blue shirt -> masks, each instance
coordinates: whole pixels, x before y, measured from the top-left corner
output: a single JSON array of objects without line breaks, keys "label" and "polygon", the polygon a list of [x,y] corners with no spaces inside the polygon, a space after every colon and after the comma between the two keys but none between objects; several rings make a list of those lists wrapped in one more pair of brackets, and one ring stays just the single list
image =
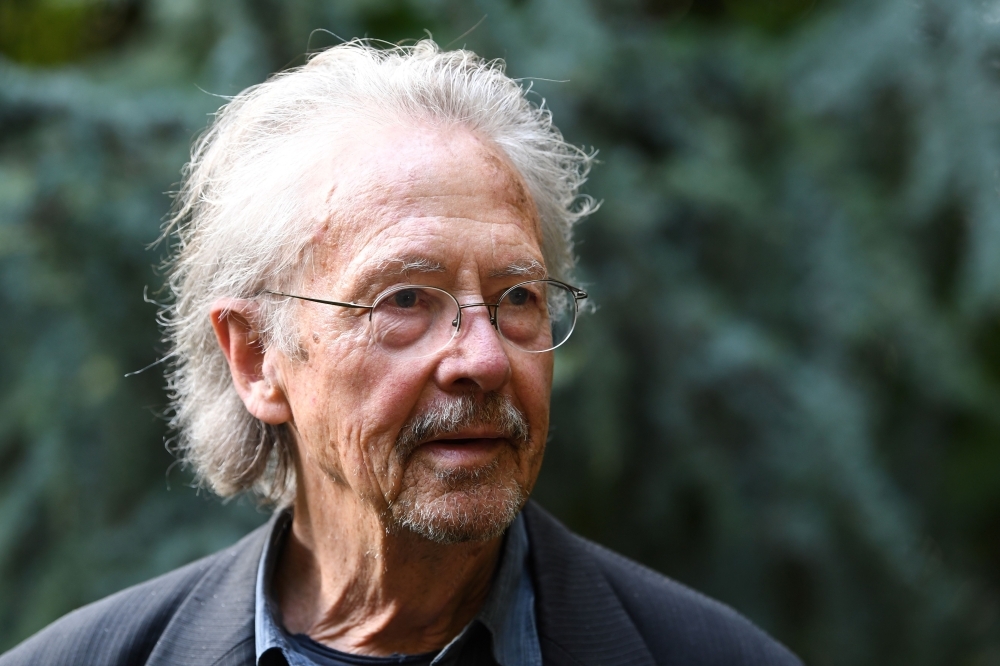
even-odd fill
[{"label": "blue shirt", "polygon": [[[449,663],[477,626],[485,627],[491,638],[492,657],[501,666],[543,666],[534,610],[534,591],[528,571],[529,542],[523,516],[519,514],[507,531],[497,570],[489,594],[476,618],[432,660],[432,666]],[[291,523],[291,512],[285,511],[275,522],[260,559],[256,584],[255,635],[257,664],[266,651],[280,650],[290,666],[315,666],[315,662],[305,656],[285,630],[275,620],[274,607],[269,585],[281,544]]]}]

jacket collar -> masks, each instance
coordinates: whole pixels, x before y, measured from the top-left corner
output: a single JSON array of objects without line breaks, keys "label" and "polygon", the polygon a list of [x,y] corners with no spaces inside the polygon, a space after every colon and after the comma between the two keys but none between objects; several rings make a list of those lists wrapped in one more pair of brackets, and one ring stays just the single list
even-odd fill
[{"label": "jacket collar", "polygon": [[529,536],[533,580],[535,585],[538,628],[544,663],[553,664],[654,666],[655,662],[644,641],[588,549],[596,547],[575,535],[534,502],[529,502],[524,510]]},{"label": "jacket collar", "polygon": [[254,641],[255,587],[257,570],[264,545],[280,515],[279,511],[263,526],[255,530],[229,548],[211,557],[212,563],[180,607],[175,610],[171,619],[146,662],[147,666],[188,666],[192,664],[224,664],[228,666],[254,666],[256,661]]},{"label": "jacket collar", "polygon": [[[588,549],[589,544],[572,533],[535,503],[529,501],[524,510],[529,539],[530,565],[535,589],[538,630],[544,663],[559,665],[654,666],[654,661],[644,642]],[[280,512],[266,524],[212,558],[212,563],[184,602],[175,612],[148,659],[147,666],[185,666],[196,663],[254,666],[255,662],[254,624],[256,575],[264,545]]]}]

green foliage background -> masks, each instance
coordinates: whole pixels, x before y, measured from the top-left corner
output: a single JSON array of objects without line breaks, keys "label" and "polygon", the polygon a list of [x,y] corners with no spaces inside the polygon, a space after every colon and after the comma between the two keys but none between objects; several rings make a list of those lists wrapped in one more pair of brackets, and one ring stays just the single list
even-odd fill
[{"label": "green foliage background", "polygon": [[575,529],[739,608],[814,664],[997,664],[1000,656],[1000,3],[991,0],[219,0],[0,0],[0,487],[0,650],[11,646],[65,611],[222,547],[265,519],[249,502],[224,504],[195,492],[164,448],[162,380],[157,368],[124,379],[163,352],[144,285],[155,294],[162,249],[150,250],[190,143],[221,100],[338,39],[366,35],[397,42],[431,31],[439,42],[506,59],[512,76],[527,78],[571,141],[601,150],[588,190],[605,204],[579,231],[582,279],[599,305],[558,357],[552,438],[537,497]]}]

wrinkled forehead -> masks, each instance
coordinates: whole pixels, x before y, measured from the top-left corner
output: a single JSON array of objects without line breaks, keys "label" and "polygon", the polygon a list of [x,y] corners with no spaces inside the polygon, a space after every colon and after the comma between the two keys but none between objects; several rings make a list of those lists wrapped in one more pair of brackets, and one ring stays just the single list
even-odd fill
[{"label": "wrinkled forehead", "polygon": [[[525,183],[501,149],[472,132],[460,127],[442,128],[400,125],[363,129],[338,146],[322,174],[320,213],[314,240],[314,271],[325,274],[336,273],[382,262],[401,253],[420,262],[422,247],[431,255],[445,247],[457,262],[457,254],[487,238],[497,252],[496,261],[506,264],[541,264],[541,228],[537,209]],[[426,256],[422,260],[447,265],[448,257]]]}]

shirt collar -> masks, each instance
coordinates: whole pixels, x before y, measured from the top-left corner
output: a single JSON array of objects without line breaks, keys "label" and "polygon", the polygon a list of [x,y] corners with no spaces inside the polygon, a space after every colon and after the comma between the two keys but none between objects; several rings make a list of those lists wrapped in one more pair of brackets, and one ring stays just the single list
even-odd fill
[{"label": "shirt collar", "polygon": [[[542,660],[534,609],[534,590],[528,570],[529,540],[523,516],[519,514],[506,532],[499,566],[486,600],[477,617],[434,659],[434,664],[446,661],[448,656],[464,638],[472,624],[478,621],[488,629],[492,637],[493,657],[500,666],[541,666]],[[285,510],[274,522],[259,562],[256,581],[255,628],[256,654],[258,664],[265,651],[279,650],[291,666],[312,666],[312,662],[293,648],[284,629],[276,622],[273,602],[269,587],[280,546],[291,523],[291,511]]]}]

